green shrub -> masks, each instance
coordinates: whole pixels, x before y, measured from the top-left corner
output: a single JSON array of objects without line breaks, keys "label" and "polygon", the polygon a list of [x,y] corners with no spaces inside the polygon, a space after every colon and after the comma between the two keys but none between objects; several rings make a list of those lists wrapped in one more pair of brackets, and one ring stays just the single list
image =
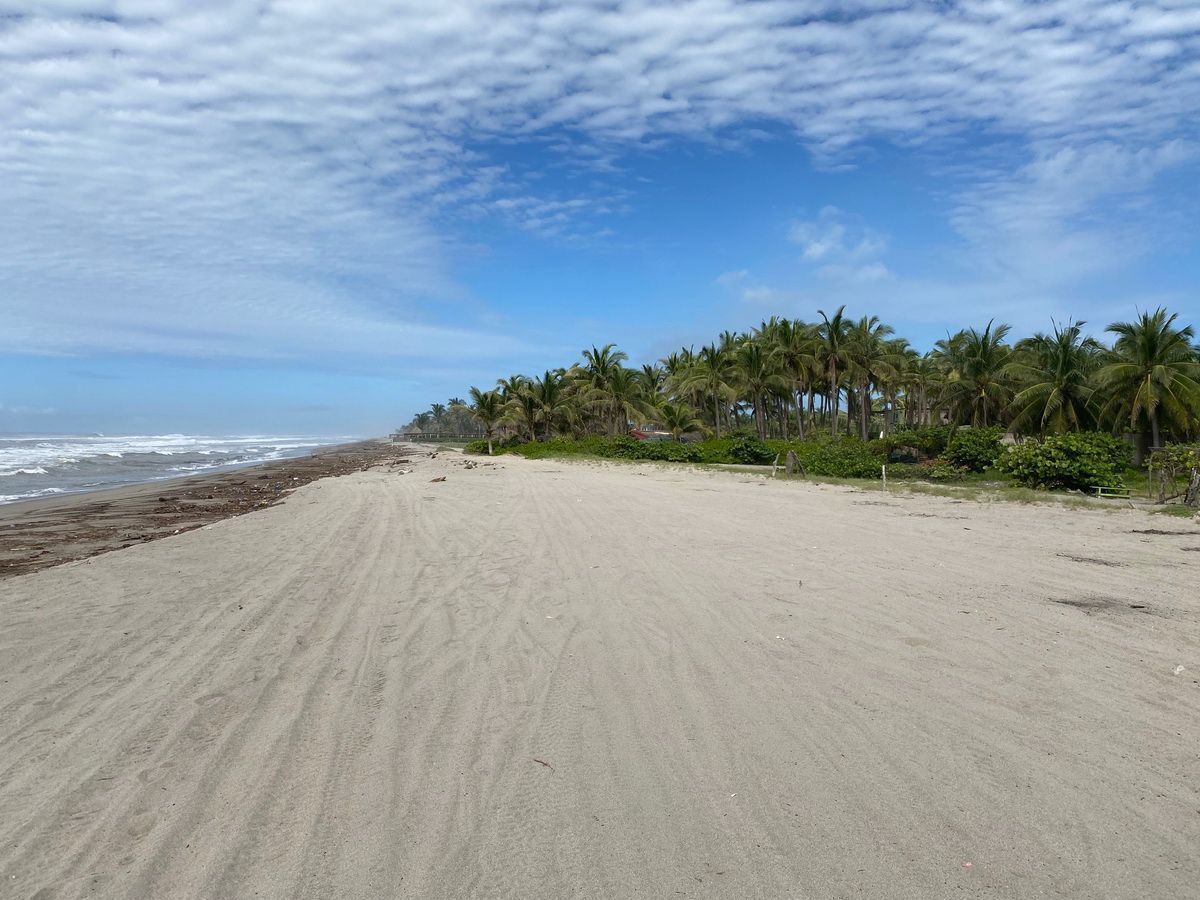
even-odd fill
[{"label": "green shrub", "polygon": [[776,457],[776,452],[769,447],[757,437],[741,436],[734,439],[728,451],[733,461],[737,463],[751,465],[759,465],[770,464]]},{"label": "green shrub", "polygon": [[953,466],[975,472],[981,472],[993,466],[1005,448],[1000,442],[1005,430],[1000,427],[987,428],[958,428],[948,442],[944,456]]},{"label": "green shrub", "polygon": [[954,426],[938,426],[926,428],[897,431],[879,440],[878,446],[889,454],[903,447],[911,448],[917,451],[920,455],[928,457],[940,457],[946,452]]},{"label": "green shrub", "polygon": [[481,454],[486,455],[488,452],[488,442],[484,439],[477,439],[467,443],[464,448],[464,453],[471,454]]},{"label": "green shrub", "polygon": [[699,462],[713,464],[722,463],[729,464],[735,462],[730,451],[736,439],[727,437],[711,438],[693,445],[696,449],[700,456]]},{"label": "green shrub", "polygon": [[1111,435],[1099,433],[1081,433],[1049,436],[1043,440],[1030,439],[1021,444],[1007,448],[996,462],[996,470],[1011,476],[1018,484],[1038,488],[1062,488],[1087,491],[1096,486],[1122,487],[1121,473],[1128,464],[1129,446]]},{"label": "green shrub", "polygon": [[889,479],[901,480],[939,482],[961,480],[965,471],[939,459],[921,463],[888,463],[887,470]]},{"label": "green shrub", "polygon": [[524,443],[505,451],[517,453],[530,459],[570,456],[593,456],[614,459],[684,462],[700,462],[703,456],[696,445],[665,441],[661,442],[641,441],[626,434],[612,437],[598,436],[586,436],[578,439],[556,437],[548,441]]},{"label": "green shrub", "polygon": [[673,442],[645,442],[639,449],[639,455],[635,458],[658,461],[685,462],[693,463],[702,461],[700,452],[694,445]]},{"label": "green shrub", "polygon": [[881,467],[886,461],[886,455],[872,448],[866,443],[852,436],[835,440],[827,438],[818,440],[790,442],[780,445],[785,459],[787,451],[793,451],[806,474],[819,476],[853,478],[880,478]]}]

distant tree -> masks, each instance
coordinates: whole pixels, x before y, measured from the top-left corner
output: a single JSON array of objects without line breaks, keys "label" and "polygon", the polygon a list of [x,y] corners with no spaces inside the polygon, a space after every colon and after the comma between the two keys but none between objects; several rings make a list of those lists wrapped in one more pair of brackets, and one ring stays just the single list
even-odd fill
[{"label": "distant tree", "polygon": [[836,437],[838,426],[838,411],[841,387],[839,379],[850,363],[847,336],[849,324],[844,315],[845,306],[841,305],[835,312],[831,319],[823,310],[817,310],[823,321],[817,326],[816,335],[818,340],[817,355],[823,367],[829,396],[829,406],[831,410],[831,433]]},{"label": "distant tree", "polygon": [[1160,428],[1164,423],[1183,432],[1192,431],[1200,414],[1200,363],[1192,343],[1195,333],[1191,326],[1175,327],[1177,316],[1160,307],[1153,313],[1142,312],[1136,321],[1112,323],[1106,330],[1117,337],[1106,362],[1097,374],[1097,381],[1108,396],[1104,411],[1112,420],[1128,422],[1133,429],[1146,422],[1149,426],[1153,447],[1161,446]]},{"label": "distant tree", "polygon": [[495,427],[505,414],[504,403],[497,391],[480,391],[477,387],[472,387],[469,392],[472,399],[470,408],[472,413],[483,425],[488,447],[488,454],[493,455],[493,442]]},{"label": "distant tree", "polygon": [[441,432],[447,410],[446,406],[439,403],[435,403],[431,405],[430,413],[432,417],[433,423],[439,432]]},{"label": "distant tree", "polygon": [[673,439],[677,442],[681,441],[682,435],[699,430],[702,426],[694,408],[682,403],[673,403],[668,401],[660,404],[657,410],[657,417],[662,424],[665,430],[671,433]]},{"label": "distant tree", "polygon": [[786,387],[786,380],[781,373],[778,358],[772,349],[764,347],[762,343],[747,339],[735,351],[735,362],[737,374],[742,391],[750,400],[752,406],[759,438],[765,440],[767,436],[767,430],[765,412],[765,400],[768,394],[774,390]]},{"label": "distant tree", "polygon": [[1062,326],[1054,322],[1052,334],[1040,333],[1018,342],[1006,373],[1016,381],[1010,409],[1011,422],[1014,429],[1030,428],[1040,435],[1083,430],[1094,421],[1093,399],[1097,392],[1093,378],[1102,350],[1098,341],[1082,334],[1083,320]]},{"label": "distant tree", "polygon": [[937,342],[935,356],[943,367],[940,402],[958,422],[983,427],[999,422],[1012,394],[1007,370],[1012,351],[1004,340],[1010,330],[1010,325],[991,322],[981,331],[971,327],[948,339]]},{"label": "distant tree", "polygon": [[534,379],[531,385],[531,390],[539,414],[543,423],[545,440],[549,440],[552,434],[555,418],[568,405],[562,372],[547,370],[543,377]]},{"label": "distant tree", "polygon": [[672,380],[677,389],[687,392],[698,391],[711,400],[715,433],[720,438],[722,408],[737,395],[733,385],[735,377],[731,352],[714,345],[707,345],[700,350],[691,366],[680,371]]}]

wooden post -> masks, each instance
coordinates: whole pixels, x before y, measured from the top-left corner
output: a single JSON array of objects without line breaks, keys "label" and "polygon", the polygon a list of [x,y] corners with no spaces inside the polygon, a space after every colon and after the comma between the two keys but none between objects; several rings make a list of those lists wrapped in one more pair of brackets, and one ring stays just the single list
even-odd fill
[{"label": "wooden post", "polygon": [[882,484],[883,490],[887,491],[887,481],[886,464],[881,466],[882,476]]}]

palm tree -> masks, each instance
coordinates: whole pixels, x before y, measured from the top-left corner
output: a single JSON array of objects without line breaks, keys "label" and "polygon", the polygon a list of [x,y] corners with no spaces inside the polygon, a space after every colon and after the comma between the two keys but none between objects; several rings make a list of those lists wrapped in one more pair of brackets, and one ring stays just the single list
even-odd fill
[{"label": "palm tree", "polygon": [[863,317],[847,330],[847,339],[854,380],[857,384],[859,394],[860,436],[863,441],[869,439],[872,389],[881,379],[895,375],[894,357],[886,339],[893,331],[891,326],[881,323],[877,316]]},{"label": "palm tree", "polygon": [[711,398],[715,433],[719,439],[721,433],[720,419],[722,403],[733,398],[736,395],[732,386],[733,376],[731,355],[727,350],[715,345],[707,345],[700,350],[693,365],[685,371],[681,375],[674,383],[676,389],[686,392],[698,391]]},{"label": "palm tree", "polygon": [[884,409],[883,414],[883,429],[884,437],[888,435],[895,418],[900,388],[910,376],[911,370],[919,359],[918,355],[904,338],[898,338],[885,342],[890,366],[877,372],[878,386],[883,396]]},{"label": "palm tree", "polygon": [[[598,392],[608,392],[615,373],[622,368],[622,363],[628,359],[627,355],[610,343],[601,348],[594,347],[583,351],[584,362],[582,372],[588,384]],[[601,418],[607,420],[610,434],[615,434],[619,416],[615,406],[610,406]]]},{"label": "palm tree", "polygon": [[531,386],[537,409],[544,425],[545,440],[550,440],[555,418],[568,404],[564,388],[564,377],[562,372],[547,370],[543,377],[534,379]]},{"label": "palm tree", "polygon": [[496,384],[501,396],[506,402],[513,397],[529,382],[525,375],[512,375],[507,378],[498,378]]},{"label": "palm tree", "polygon": [[618,366],[611,372],[606,387],[592,389],[592,396],[611,416],[616,429],[622,433],[627,432],[629,420],[639,423],[647,419],[649,415],[645,392],[638,372]]},{"label": "palm tree", "polygon": [[539,404],[533,388],[533,382],[525,380],[518,387],[511,391],[505,405],[513,418],[519,421],[524,427],[530,441],[536,441],[536,425],[539,413]]},{"label": "palm tree", "polygon": [[1128,421],[1134,429],[1144,419],[1149,425],[1153,447],[1161,446],[1160,428],[1163,423],[1184,432],[1189,431],[1200,417],[1200,363],[1192,343],[1195,336],[1192,326],[1175,328],[1177,316],[1160,307],[1153,313],[1142,312],[1136,321],[1113,323],[1105,330],[1117,336],[1106,363],[1097,374],[1097,381],[1109,396],[1104,411],[1117,421]]},{"label": "palm tree", "polygon": [[420,432],[428,428],[429,425],[432,420],[432,414],[428,412],[420,412],[413,417],[412,424],[416,426]]},{"label": "palm tree", "polygon": [[637,373],[637,378],[644,393],[649,400],[653,401],[657,399],[663,387],[666,377],[666,373],[662,367],[652,364],[643,364],[641,368]]},{"label": "palm tree", "polygon": [[747,340],[737,347],[735,358],[738,377],[742,389],[751,402],[759,438],[765,441],[767,434],[764,401],[767,395],[773,390],[787,386],[786,381],[780,373],[778,359],[772,350],[764,347],[762,343],[754,340]]},{"label": "palm tree", "polygon": [[438,403],[431,404],[431,413],[434,425],[440,434],[447,409],[445,405]]},{"label": "palm tree", "polygon": [[472,400],[470,408],[473,415],[483,424],[488,447],[488,456],[493,455],[493,441],[495,425],[504,417],[504,404],[498,392],[494,390],[482,392],[476,387],[471,387],[469,393]]},{"label": "palm tree", "polygon": [[811,397],[814,369],[818,366],[817,353],[817,342],[812,327],[799,320],[781,319],[774,326],[773,337],[779,352],[780,360],[784,373],[791,383],[791,399],[795,406],[796,425],[799,438],[803,441],[805,432],[801,394],[807,391]]},{"label": "palm tree", "polygon": [[831,434],[836,437],[838,426],[838,413],[840,393],[840,374],[848,366],[849,358],[846,337],[849,324],[844,315],[845,305],[841,305],[830,319],[823,310],[818,310],[823,320],[817,328],[818,347],[816,352],[825,372],[832,414],[831,419]]},{"label": "palm tree", "polygon": [[681,441],[682,435],[700,429],[703,425],[697,417],[695,409],[683,403],[673,403],[668,401],[661,404],[657,409],[657,417],[666,431],[670,432],[673,438],[677,442]]},{"label": "palm tree", "polygon": [[1010,407],[1011,421],[1013,428],[1034,427],[1040,435],[1081,430],[1093,420],[1091,405],[1096,392],[1092,378],[1102,347],[1096,339],[1082,336],[1083,321],[1076,321],[1065,327],[1053,322],[1053,334],[1039,333],[1016,344],[1013,360],[1006,371],[1018,384]]},{"label": "palm tree", "polygon": [[975,426],[985,427],[1000,418],[1011,393],[1005,372],[1012,352],[1004,340],[1011,328],[1006,324],[996,325],[993,319],[982,332],[974,328],[962,331],[948,339],[937,342],[935,353],[944,370],[940,402],[959,422],[968,421]]}]

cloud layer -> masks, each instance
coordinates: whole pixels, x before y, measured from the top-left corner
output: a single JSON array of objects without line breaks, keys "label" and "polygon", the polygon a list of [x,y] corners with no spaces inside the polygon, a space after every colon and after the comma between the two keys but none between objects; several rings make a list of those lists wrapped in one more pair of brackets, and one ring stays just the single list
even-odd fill
[{"label": "cloud layer", "polygon": [[[466,297],[452,274],[470,223],[485,218],[550,239],[570,239],[603,230],[627,197],[618,173],[570,194],[548,189],[512,160],[523,147],[568,166],[610,173],[625,153],[679,141],[748,141],[762,124],[790,129],[823,166],[854,165],[868,140],[936,148],[985,136],[1016,149],[989,169],[975,160],[952,204],[959,232],[1005,259],[1072,236],[1092,256],[1120,236],[1073,226],[1095,202],[1142,189],[1156,174],[1191,157],[1200,102],[1200,10],[1192,0],[915,3],[699,0],[556,3],[543,0],[444,0],[356,3],[316,0],[177,3],[160,0],[43,0],[36,5],[0,2],[0,288],[7,321],[0,349],[33,352],[111,351],[233,356],[353,353],[429,356],[512,353],[520,344],[471,326],[479,298]],[[818,217],[796,241],[832,278],[886,277],[868,228]]]}]

